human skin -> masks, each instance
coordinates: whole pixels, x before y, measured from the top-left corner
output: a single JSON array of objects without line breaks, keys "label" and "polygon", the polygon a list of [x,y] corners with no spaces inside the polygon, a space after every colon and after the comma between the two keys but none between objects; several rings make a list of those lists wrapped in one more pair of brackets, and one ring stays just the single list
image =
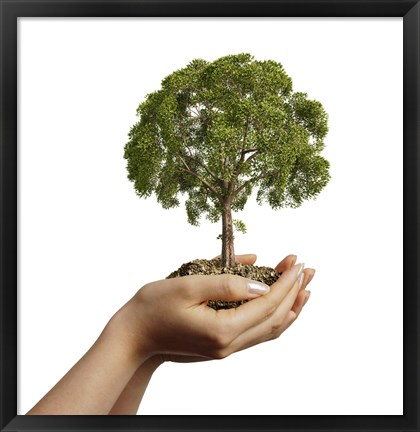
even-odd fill
[{"label": "human skin", "polygon": [[[308,297],[305,287],[313,276],[314,271],[310,269],[303,270],[303,265],[294,265],[296,257],[291,255],[285,258],[276,268],[282,275],[266,294],[248,292],[248,279],[231,275],[209,276],[190,276],[153,282],[144,286],[112,317],[97,340],[89,350],[57,384],[30,410],[27,414],[77,414],[82,415],[135,414],[153,372],[164,361],[186,362],[221,359],[235,352],[277,337],[295,321]],[[216,311],[206,305],[209,299],[223,299],[227,300],[254,299],[236,309]],[[255,262],[255,255],[236,258],[242,263]]]},{"label": "human skin", "polygon": [[[152,357],[140,366],[121,394],[119,398],[109,413],[111,415],[134,415],[138,412],[139,406],[152,376],[156,369],[166,361],[179,362],[195,362],[209,360],[201,357],[181,356],[160,354]],[[309,297],[311,292],[305,289],[315,274],[315,269],[308,268],[304,270],[304,278],[301,290],[298,295],[290,312],[282,324],[281,334],[296,320]],[[294,255],[289,255],[276,266],[276,269],[279,273],[285,271],[294,265],[297,257]],[[256,255],[252,254],[240,255],[236,257],[236,262],[253,265],[256,260]]]},{"label": "human skin", "polygon": [[[121,394],[109,413],[111,415],[135,415],[138,411],[142,399],[153,374],[163,363],[168,361],[177,362],[192,362],[205,361],[210,360],[201,357],[159,354],[152,357],[140,366]],[[315,273],[314,269],[304,269],[304,278],[301,290],[298,295],[290,312],[283,322],[281,332],[282,333],[296,320],[310,296],[310,291],[306,290],[307,286],[312,279]],[[285,271],[294,265],[297,257],[294,255],[289,255],[276,266],[276,269],[279,273]],[[252,254],[240,255],[236,257],[236,262],[253,265],[256,260],[256,255]]]}]

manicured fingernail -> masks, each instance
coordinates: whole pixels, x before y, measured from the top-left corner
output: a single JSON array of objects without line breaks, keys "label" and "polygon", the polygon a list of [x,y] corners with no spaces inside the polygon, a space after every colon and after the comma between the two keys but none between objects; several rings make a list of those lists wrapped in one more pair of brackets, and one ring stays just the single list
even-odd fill
[{"label": "manicured fingernail", "polygon": [[260,294],[260,295],[268,293],[270,291],[270,287],[267,285],[263,283],[256,281],[252,280],[248,280],[248,292],[252,294]]},{"label": "manicured fingernail", "polygon": [[316,269],[311,269],[312,271],[310,273],[307,283],[308,285],[311,282],[314,276],[316,271],[314,270]]},{"label": "manicured fingernail", "polygon": [[299,263],[294,266],[295,268],[299,268],[297,275],[297,278],[299,278],[303,271],[304,267],[304,263]]},{"label": "manicured fingernail", "polygon": [[298,279],[299,289],[301,289],[303,282],[304,278],[304,274],[305,273],[301,272]]}]

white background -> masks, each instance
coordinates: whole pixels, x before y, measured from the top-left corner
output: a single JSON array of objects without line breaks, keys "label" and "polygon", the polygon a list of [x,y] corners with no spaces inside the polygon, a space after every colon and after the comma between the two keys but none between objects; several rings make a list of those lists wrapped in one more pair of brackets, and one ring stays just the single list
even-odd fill
[{"label": "white background", "polygon": [[165,277],[183,263],[196,258],[210,258],[220,253],[219,226],[204,221],[199,228],[188,225],[185,209],[163,210],[152,197],[146,201],[137,197],[127,175],[123,151],[129,129],[136,121],[136,108],[146,94],[159,88],[161,79],[198,57],[212,61],[224,55],[250,51],[259,60],[278,60],[293,79],[294,89],[320,101],[329,114],[329,128],[324,155],[331,163],[331,181],[315,201],[308,201],[299,209],[275,211],[267,205],[259,207],[251,197],[240,217],[247,224],[248,234],[236,236],[236,253],[257,252],[257,264],[273,266],[290,252],[318,271],[311,285],[312,295],[299,320],[278,340],[255,347],[220,361],[185,365],[165,364],[154,375],[138,413],[144,414],[402,414],[402,244],[402,19],[25,19],[19,19],[19,390],[18,411],[21,415],[31,408],[91,346],[112,314],[145,283]]}]

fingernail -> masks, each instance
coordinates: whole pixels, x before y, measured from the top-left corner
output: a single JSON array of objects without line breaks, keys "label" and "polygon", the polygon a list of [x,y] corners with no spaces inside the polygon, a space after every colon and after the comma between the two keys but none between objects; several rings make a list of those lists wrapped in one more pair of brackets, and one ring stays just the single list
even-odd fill
[{"label": "fingernail", "polygon": [[301,289],[303,282],[304,278],[304,274],[305,273],[301,272],[298,279],[299,289]]},{"label": "fingernail", "polygon": [[297,277],[298,279],[303,271],[304,267],[304,263],[299,263],[294,266],[295,268],[299,268],[297,275]]},{"label": "fingernail", "polygon": [[311,294],[311,291],[307,290],[305,301],[304,300],[303,306],[306,304]]},{"label": "fingernail", "polygon": [[252,280],[248,280],[248,292],[252,294],[265,294],[269,292],[271,288],[267,285],[263,283],[256,281]]},{"label": "fingernail", "polygon": [[309,278],[308,279],[307,284],[309,284],[312,280],[316,272],[316,270],[314,269],[310,269],[313,271],[310,274]]}]

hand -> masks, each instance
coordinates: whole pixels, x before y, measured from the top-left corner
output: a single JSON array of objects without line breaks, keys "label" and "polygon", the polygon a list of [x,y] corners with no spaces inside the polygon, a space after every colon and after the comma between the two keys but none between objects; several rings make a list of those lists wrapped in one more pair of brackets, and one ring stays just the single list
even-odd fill
[{"label": "hand", "polygon": [[[296,256],[288,256],[275,268],[283,273],[277,282],[273,284],[269,293],[265,295],[249,293],[247,279],[231,275],[199,276],[190,276],[154,282],[143,287],[121,311],[131,346],[145,359],[157,354],[163,354],[166,358],[187,361],[202,359],[224,358],[234,352],[277,337],[297,318],[307,298],[307,293],[302,290],[312,277],[314,270],[306,269],[302,274],[300,288],[298,281],[299,266],[293,266]],[[229,300],[254,299],[236,309],[215,311],[206,305],[209,299],[222,299]],[[255,256],[242,257],[242,262],[255,262]]]},{"label": "hand", "polygon": [[[282,328],[280,334],[284,332],[297,318],[308,300],[310,295],[310,291],[306,290],[307,285],[311,282],[315,273],[314,269],[306,268],[308,269],[304,269],[304,278],[301,290],[298,295],[293,306],[284,320],[282,324]],[[154,358],[155,364],[160,364],[167,361],[180,363],[197,362],[212,360],[206,357],[187,355],[180,355],[164,353],[155,356]],[[274,269],[281,273],[291,268],[295,263],[297,258],[296,255],[288,255]],[[247,265],[251,265],[255,264],[257,257],[255,254],[236,255],[236,262]]]},{"label": "hand", "polygon": [[[155,370],[165,361],[180,362],[193,362],[206,361],[211,359],[203,356],[160,353],[151,357],[141,365],[128,383],[109,413],[112,415],[123,415],[136,414],[142,399],[148,383]],[[299,314],[309,295],[309,291],[303,291],[314,275],[314,270],[310,269],[304,269],[304,278],[301,290],[297,296],[293,306],[284,320],[280,332],[282,332],[289,327]],[[276,269],[281,273],[293,267],[296,261],[296,256],[290,255],[277,265]],[[245,264],[254,264],[256,260],[256,255],[250,254],[246,255],[241,255],[236,257],[236,261]]]}]

